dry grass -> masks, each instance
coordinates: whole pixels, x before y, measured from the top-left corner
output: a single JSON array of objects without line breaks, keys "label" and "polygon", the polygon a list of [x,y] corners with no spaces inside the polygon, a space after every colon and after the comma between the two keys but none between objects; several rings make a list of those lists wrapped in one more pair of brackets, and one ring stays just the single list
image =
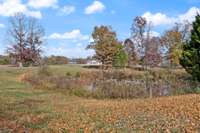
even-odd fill
[{"label": "dry grass", "polygon": [[[20,70],[20,72],[15,72],[12,67],[6,72],[0,70],[0,77],[3,79],[4,74],[6,79],[1,81],[0,86],[0,132],[22,132],[26,131],[31,132],[83,132],[126,132],[128,133],[133,132],[181,132],[200,132],[200,95],[187,95],[171,97],[166,97],[151,99],[115,100],[105,100],[85,99],[67,95],[64,91],[40,90],[31,89],[29,85],[17,81],[18,77],[28,70]],[[11,76],[10,81],[8,76]]]}]

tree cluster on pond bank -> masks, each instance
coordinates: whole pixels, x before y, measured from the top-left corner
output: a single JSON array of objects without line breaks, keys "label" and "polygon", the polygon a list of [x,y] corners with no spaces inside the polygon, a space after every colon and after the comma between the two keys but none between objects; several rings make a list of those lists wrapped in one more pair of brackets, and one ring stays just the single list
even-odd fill
[{"label": "tree cluster on pond bank", "polygon": [[[131,30],[132,36],[128,39],[126,39],[124,43],[121,42],[117,39],[116,34],[111,27],[107,26],[103,26],[95,27],[92,36],[94,40],[88,47],[94,49],[96,53],[94,58],[102,62],[102,66],[103,70],[107,70],[113,67],[115,63],[120,61],[120,66],[125,67],[127,63],[129,66],[138,64],[141,65],[145,73],[144,76],[144,84],[146,92],[148,92],[150,98],[153,97],[153,92],[155,88],[153,86],[157,81],[151,81],[151,76],[155,76],[151,74],[151,68],[162,65],[163,60],[166,60],[168,63],[167,67],[169,68],[176,67],[182,65],[196,80],[200,81],[199,74],[200,68],[199,64],[200,56],[200,52],[199,48],[200,44],[200,15],[196,15],[196,20],[193,24],[193,28],[187,21],[183,24],[177,24],[171,29],[166,31],[164,35],[160,37],[154,37],[152,34],[152,26],[150,22],[147,22],[145,18],[141,17],[136,17],[133,22]],[[170,85],[170,80],[166,80],[167,84]],[[104,80],[104,74],[102,74],[103,78]],[[172,87],[169,86],[168,89]],[[164,86],[160,87],[163,88]],[[155,77],[152,78],[155,79]]]},{"label": "tree cluster on pond bank", "polygon": [[105,25],[95,27],[92,36],[94,41],[86,48],[94,49],[96,53],[94,57],[96,59],[102,63],[104,69],[112,68],[114,66],[124,67],[128,66],[129,67],[133,67],[136,65],[140,65],[149,67],[164,66],[175,67],[180,66],[180,59],[182,55],[183,46],[190,38],[190,32],[192,28],[190,23],[186,21],[183,23],[176,23],[175,26],[168,30],[166,30],[162,36],[153,36],[153,28],[152,24],[142,17],[136,17],[133,22],[131,29],[131,36],[123,41],[119,41],[116,35],[116,31],[115,33],[110,26],[103,26]]}]

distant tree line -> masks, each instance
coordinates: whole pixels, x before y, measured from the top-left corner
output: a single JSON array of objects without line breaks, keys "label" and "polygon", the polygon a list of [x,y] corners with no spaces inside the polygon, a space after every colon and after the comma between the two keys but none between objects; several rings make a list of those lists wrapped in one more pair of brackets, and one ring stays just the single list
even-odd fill
[{"label": "distant tree line", "polygon": [[131,36],[123,41],[118,40],[117,35],[110,26],[96,26],[93,31],[92,36],[94,41],[88,45],[87,49],[94,49],[96,54],[92,57],[102,63],[102,68],[105,70],[116,66],[121,67],[134,67],[137,65],[142,65],[144,69],[144,67],[150,67],[163,66],[165,65],[171,67],[175,67],[180,66],[180,57],[182,56],[183,46],[190,38],[191,24],[186,21],[183,23],[176,23],[172,28],[168,30],[161,36],[153,36],[153,25],[144,18],[139,16],[133,19],[133,23],[131,27]]},{"label": "distant tree line", "polygon": [[[186,70],[189,73],[196,79],[200,81],[200,67],[199,63],[200,59],[200,16],[198,13],[195,20],[192,24],[186,21],[182,23],[177,23],[170,29],[164,32],[162,36],[153,37],[153,25],[144,18],[140,16],[134,18],[131,28],[131,36],[123,41],[119,40],[115,31],[109,26],[96,26],[92,34],[93,41],[88,45],[87,49],[95,49],[95,54],[93,58],[97,60],[102,63],[102,69],[107,70],[113,67],[134,67],[137,65],[141,65],[148,73],[147,69],[154,67],[161,66],[165,65],[170,68],[176,67],[182,65]],[[19,13],[9,19],[10,26],[8,32],[7,39],[9,45],[7,51],[9,58],[0,56],[0,64],[7,64],[11,61],[19,66],[28,66],[39,65],[42,60],[41,52],[42,54],[42,46],[45,42],[44,37],[45,33],[43,28],[36,19],[28,17],[21,13]],[[69,62],[67,58],[60,56],[54,56],[46,58],[47,64],[65,64]],[[81,59],[77,60],[80,64],[84,64],[88,61],[80,58]]]},{"label": "distant tree line", "polygon": [[53,55],[49,57],[44,57],[43,60],[44,63],[48,65],[57,65],[68,64],[69,63],[69,59],[67,57],[63,56],[53,56]]}]

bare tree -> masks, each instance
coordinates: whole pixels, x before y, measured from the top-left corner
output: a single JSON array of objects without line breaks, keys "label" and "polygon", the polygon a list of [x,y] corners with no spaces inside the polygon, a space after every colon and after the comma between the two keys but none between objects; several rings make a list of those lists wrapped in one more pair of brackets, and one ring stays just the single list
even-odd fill
[{"label": "bare tree", "polygon": [[7,51],[12,58],[15,59],[16,63],[21,67],[22,66],[30,63],[33,64],[37,63],[41,53],[41,47],[40,47],[43,42],[44,31],[42,27],[38,24],[36,20],[32,18],[27,18],[24,14],[20,13],[19,13],[14,16],[10,18],[9,23],[10,21],[10,27],[8,31],[8,40],[9,46],[7,50]]},{"label": "bare tree", "polygon": [[132,32],[132,39],[134,44],[136,44],[133,46],[136,46],[138,54],[140,58],[142,66],[144,70],[145,76],[145,87],[149,94],[149,97],[152,98],[153,96],[153,88],[151,87],[150,78],[150,68],[156,66],[160,63],[161,59],[161,56],[159,52],[159,39],[152,36],[152,26],[151,22],[146,22],[148,21],[144,18],[139,16],[134,19],[131,30]]},{"label": "bare tree", "polygon": [[132,39],[139,56],[142,57],[140,56],[144,56],[145,46],[145,35],[147,24],[147,22],[145,18],[138,16],[134,19],[131,29],[131,39]]},{"label": "bare tree", "polygon": [[144,58],[144,62],[145,62],[147,66],[152,67],[160,66],[158,65],[161,63],[162,59],[160,48],[161,47],[160,38],[158,37],[154,37],[150,38],[150,39],[147,46],[146,47],[146,52]]},{"label": "bare tree", "polygon": [[29,59],[30,63],[37,64],[39,64],[39,62],[41,58],[41,54],[42,50],[41,49],[41,44],[42,46],[44,39],[43,41],[44,34],[44,30],[41,25],[38,24],[36,20],[37,19],[31,18],[30,17],[29,21],[27,40],[27,45],[28,43],[30,53],[29,54]]},{"label": "bare tree", "polygon": [[11,26],[8,32],[10,39],[9,37],[9,42],[10,46],[8,48],[8,52],[11,57],[15,59],[19,66],[22,66],[23,63],[25,63],[27,51],[26,50],[27,45],[26,40],[27,31],[26,27],[26,23],[25,16],[22,14],[16,14],[15,16],[10,18],[10,22]]}]

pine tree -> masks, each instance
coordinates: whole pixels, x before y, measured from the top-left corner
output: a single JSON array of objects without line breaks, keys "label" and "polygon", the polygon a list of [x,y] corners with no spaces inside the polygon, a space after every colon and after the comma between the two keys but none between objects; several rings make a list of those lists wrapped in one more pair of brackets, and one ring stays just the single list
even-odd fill
[{"label": "pine tree", "polygon": [[185,69],[185,70],[193,76],[193,78],[199,81],[200,81],[200,16],[199,13],[196,17],[196,19],[193,23],[193,28],[191,32],[191,37],[189,41],[185,44],[184,43],[182,57],[180,59],[180,63]]}]

